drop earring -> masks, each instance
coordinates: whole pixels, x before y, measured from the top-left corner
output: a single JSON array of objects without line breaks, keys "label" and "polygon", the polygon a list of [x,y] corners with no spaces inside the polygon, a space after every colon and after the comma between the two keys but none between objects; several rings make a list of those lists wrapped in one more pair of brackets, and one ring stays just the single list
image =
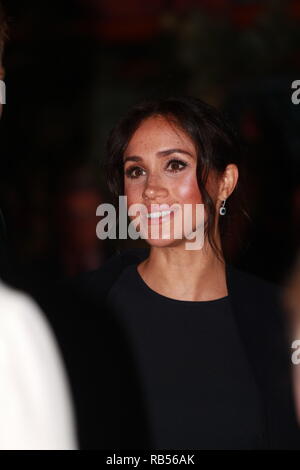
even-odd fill
[{"label": "drop earring", "polygon": [[224,200],[223,201],[219,211],[220,215],[224,216],[226,213],[226,206],[225,208],[226,199]]}]

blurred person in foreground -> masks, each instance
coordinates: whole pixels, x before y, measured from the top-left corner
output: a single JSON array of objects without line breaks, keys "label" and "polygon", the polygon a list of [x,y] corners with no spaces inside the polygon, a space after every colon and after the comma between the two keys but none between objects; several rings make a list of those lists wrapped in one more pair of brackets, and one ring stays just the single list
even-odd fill
[{"label": "blurred person in foreground", "polygon": [[290,335],[292,351],[293,373],[293,382],[294,396],[298,423],[300,424],[300,251],[295,265],[286,282],[283,299],[286,307],[290,314]]},{"label": "blurred person in foreground", "polygon": [[[0,280],[0,431],[0,450],[70,450],[76,448],[76,441],[73,414],[67,380],[55,340],[42,314],[34,302],[30,300],[27,296],[8,287]],[[1,79],[3,79],[2,55],[6,33],[6,23],[2,6],[0,3],[0,61]]]}]

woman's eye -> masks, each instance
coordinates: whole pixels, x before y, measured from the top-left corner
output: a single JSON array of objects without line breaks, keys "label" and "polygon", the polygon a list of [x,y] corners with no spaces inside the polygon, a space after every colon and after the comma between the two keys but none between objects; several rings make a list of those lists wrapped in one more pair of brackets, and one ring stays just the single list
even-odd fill
[{"label": "woman's eye", "polygon": [[135,179],[142,175],[144,171],[142,168],[138,167],[131,167],[125,171],[126,176],[129,178]]},{"label": "woman's eye", "polygon": [[179,160],[175,159],[168,161],[167,168],[171,170],[170,171],[175,173],[176,172],[183,170],[187,165],[184,161]]}]

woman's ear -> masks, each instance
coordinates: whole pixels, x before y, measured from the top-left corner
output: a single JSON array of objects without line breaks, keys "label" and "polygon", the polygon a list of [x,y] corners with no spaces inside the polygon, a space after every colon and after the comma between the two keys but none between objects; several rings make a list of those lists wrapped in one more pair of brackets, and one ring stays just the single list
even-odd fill
[{"label": "woman's ear", "polygon": [[219,189],[219,192],[218,199],[222,201],[225,200],[231,195],[235,188],[238,181],[239,174],[237,166],[234,164],[228,164],[221,178]]}]

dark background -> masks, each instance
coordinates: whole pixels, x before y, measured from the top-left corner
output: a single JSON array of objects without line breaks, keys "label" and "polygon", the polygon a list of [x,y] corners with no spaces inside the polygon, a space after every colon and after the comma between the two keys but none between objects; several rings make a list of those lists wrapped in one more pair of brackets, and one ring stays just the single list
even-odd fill
[{"label": "dark background", "polygon": [[244,245],[241,251],[232,253],[235,264],[266,279],[279,282],[284,280],[297,254],[300,231],[300,107],[291,103],[291,82],[300,78],[300,1],[208,0],[189,1],[87,0],[20,1],[10,0],[4,2],[9,19],[10,35],[4,58],[6,77],[6,103],[0,127],[1,143],[0,205],[6,221],[6,242],[1,264],[2,276],[12,284],[37,296],[42,285],[98,267],[119,246],[119,242],[100,242],[96,237],[96,207],[108,197],[101,166],[107,132],[129,107],[144,98],[175,94],[189,94],[199,97],[225,111],[239,129],[247,149],[247,194],[252,223],[243,234]]}]

